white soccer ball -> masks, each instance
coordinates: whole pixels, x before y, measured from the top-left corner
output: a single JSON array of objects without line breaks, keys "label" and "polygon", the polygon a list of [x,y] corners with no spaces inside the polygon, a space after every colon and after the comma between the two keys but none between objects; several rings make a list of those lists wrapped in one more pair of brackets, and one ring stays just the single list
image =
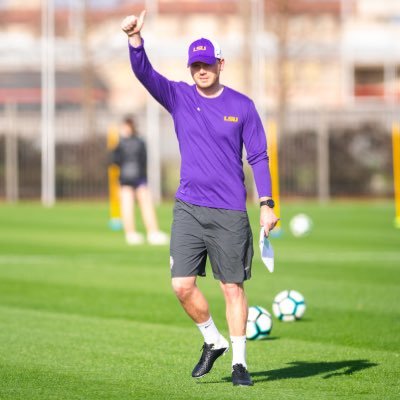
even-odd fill
[{"label": "white soccer ball", "polygon": [[246,335],[247,339],[252,340],[257,340],[265,338],[271,333],[272,327],[272,318],[270,313],[262,307],[258,306],[253,306],[249,308],[246,330]]},{"label": "white soccer ball", "polygon": [[305,235],[309,233],[312,227],[312,220],[305,214],[301,213],[296,215],[291,219],[289,224],[290,228],[290,230],[295,237],[299,237]]},{"label": "white soccer ball", "polygon": [[274,300],[272,307],[273,312],[276,317],[282,321],[292,321],[300,319],[304,314],[306,307],[305,301],[303,295],[298,292],[294,290],[286,290],[277,294]]}]

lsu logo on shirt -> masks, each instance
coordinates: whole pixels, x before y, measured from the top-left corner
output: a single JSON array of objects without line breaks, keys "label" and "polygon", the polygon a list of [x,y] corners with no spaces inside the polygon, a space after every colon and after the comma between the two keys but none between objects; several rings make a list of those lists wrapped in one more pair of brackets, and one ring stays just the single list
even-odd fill
[{"label": "lsu logo on shirt", "polygon": [[227,122],[237,123],[238,121],[238,117],[232,116],[224,116],[224,121]]},{"label": "lsu logo on shirt", "polygon": [[206,46],[198,46],[193,48],[193,52],[200,51],[206,51]]}]

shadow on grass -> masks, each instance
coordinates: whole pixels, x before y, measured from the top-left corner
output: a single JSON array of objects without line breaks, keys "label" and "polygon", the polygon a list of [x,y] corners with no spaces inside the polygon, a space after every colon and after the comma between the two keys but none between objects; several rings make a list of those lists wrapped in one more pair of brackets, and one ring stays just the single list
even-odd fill
[{"label": "shadow on grass", "polygon": [[[336,376],[351,375],[356,372],[369,368],[377,366],[378,364],[369,362],[368,360],[347,360],[343,361],[312,362],[302,361],[297,361],[289,363],[287,367],[273,370],[253,372],[250,374],[255,382],[272,381],[286,379],[295,379],[311,377],[321,375],[323,379],[331,378]],[[223,383],[232,381],[230,375],[229,377],[225,377],[218,381],[198,381],[198,383],[208,384],[215,383]]]},{"label": "shadow on grass", "polygon": [[267,337],[262,339],[255,342],[255,343],[260,342],[271,341],[280,339],[280,337],[276,336],[269,336]]},{"label": "shadow on grass", "polygon": [[285,379],[305,378],[318,375],[322,375],[323,380],[336,376],[351,375],[356,372],[369,368],[377,366],[378,364],[369,362],[368,360],[344,360],[346,361],[320,362],[316,362],[298,361],[289,363],[290,366],[276,370],[262,371],[251,373],[252,378],[262,378],[255,381],[269,381]]}]

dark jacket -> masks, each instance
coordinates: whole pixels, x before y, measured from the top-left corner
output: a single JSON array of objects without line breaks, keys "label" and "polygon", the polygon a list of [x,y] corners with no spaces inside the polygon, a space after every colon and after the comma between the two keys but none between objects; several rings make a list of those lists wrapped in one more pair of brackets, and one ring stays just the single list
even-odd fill
[{"label": "dark jacket", "polygon": [[120,138],[120,141],[118,145],[112,153],[112,162],[120,167],[120,180],[121,184],[134,184],[139,180],[147,179],[147,155],[145,142],[140,138],[136,136],[132,136],[127,138]]}]

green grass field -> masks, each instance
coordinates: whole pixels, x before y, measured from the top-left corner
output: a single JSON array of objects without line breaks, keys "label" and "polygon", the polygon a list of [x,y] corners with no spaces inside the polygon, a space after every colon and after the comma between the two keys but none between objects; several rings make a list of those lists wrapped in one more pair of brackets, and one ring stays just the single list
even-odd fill
[{"label": "green grass field", "polygon": [[[199,356],[203,338],[181,309],[170,288],[168,247],[126,247],[121,232],[110,232],[107,227],[107,206],[103,204],[61,204],[52,209],[44,209],[37,205],[0,206],[0,399],[256,399],[400,399],[400,231],[393,228],[394,209],[391,203],[355,203],[313,204],[283,204],[284,236],[273,240],[276,255],[275,272],[270,275],[261,263],[257,249],[253,265],[253,279],[246,285],[250,305],[261,305],[270,310],[273,297],[283,289],[297,289],[305,295],[308,308],[303,320],[293,323],[283,323],[275,320],[271,338],[264,341],[248,342],[248,363],[256,386],[249,388],[233,387],[230,382],[230,353],[218,361],[210,374],[197,382],[189,375]],[[223,300],[217,284],[210,275],[199,283],[211,303],[213,317],[222,332],[227,335]],[[315,222],[311,236],[295,239],[287,231],[289,217],[299,212],[307,212]],[[169,231],[172,204],[158,209],[162,228]],[[249,209],[255,237],[258,233],[257,208]]]}]

